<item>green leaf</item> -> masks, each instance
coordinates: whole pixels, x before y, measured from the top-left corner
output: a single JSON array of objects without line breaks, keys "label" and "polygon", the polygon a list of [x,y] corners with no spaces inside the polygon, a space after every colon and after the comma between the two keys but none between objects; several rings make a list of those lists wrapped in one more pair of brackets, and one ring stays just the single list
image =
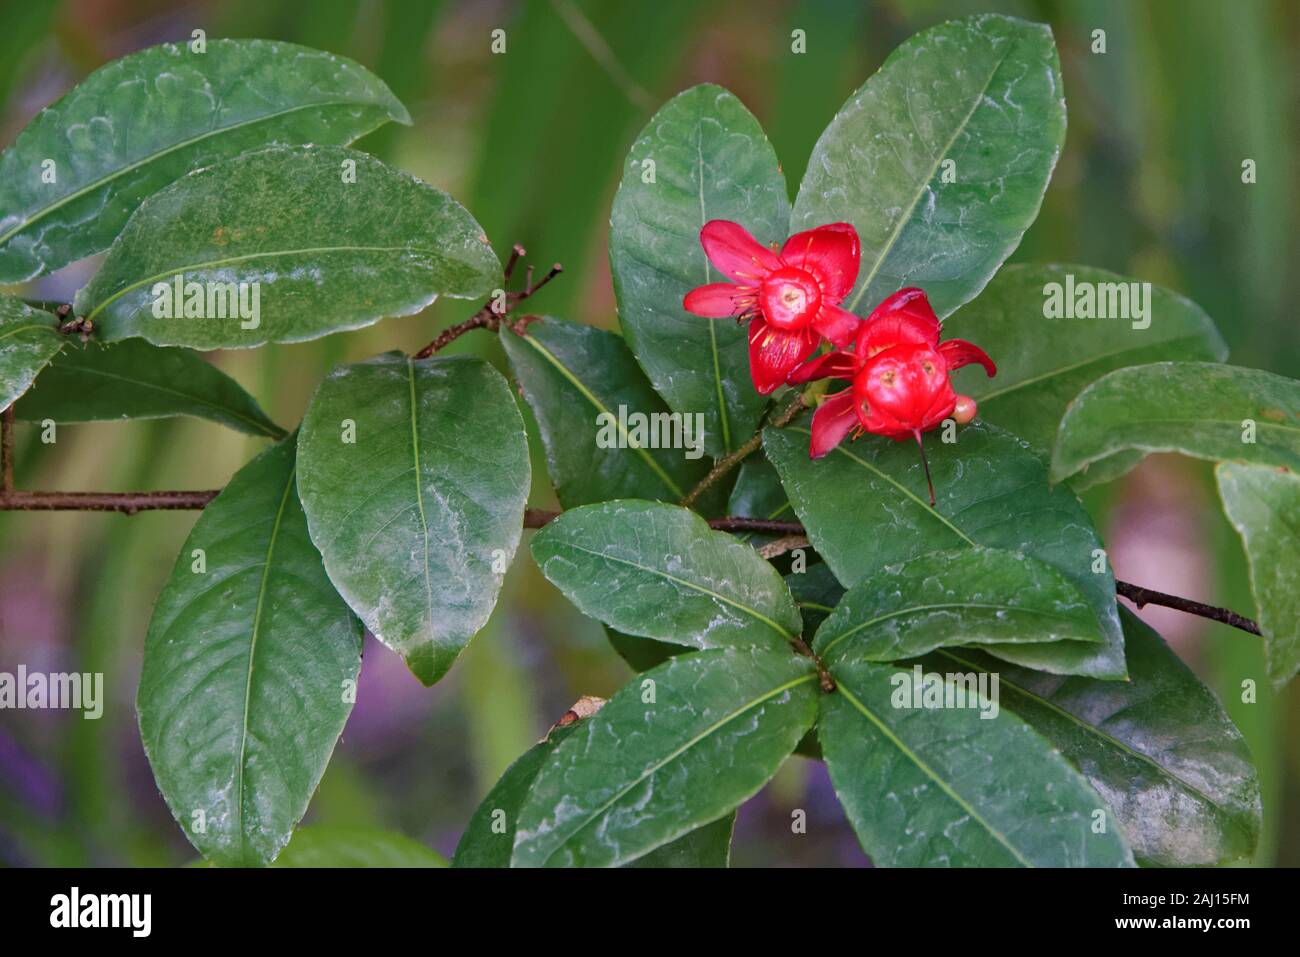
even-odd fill
[{"label": "green leaf", "polygon": [[955,550],[931,553],[875,572],[850,589],[816,633],[813,648],[823,657],[838,647],[841,655],[858,660],[888,662],[917,656],[938,647],[1053,642],[1100,642],[1102,638],[1095,613],[1086,596],[1058,569],[1018,552],[969,546]]},{"label": "green leaf", "polygon": [[416,360],[390,352],[365,362],[337,367],[320,385],[305,415],[299,440],[300,471],[298,485],[311,533],[335,586],[377,639],[402,655],[411,671],[427,686],[442,678],[473,635],[486,624],[519,541],[531,474],[522,419],[503,377],[482,359],[464,356]]},{"label": "green leaf", "polygon": [[1094,573],[1094,551],[1103,547],[1087,513],[1071,491],[1048,486],[1046,464],[1016,436],[977,422],[959,431],[956,443],[926,442],[937,499],[936,508],[929,507],[923,470],[915,445],[871,436],[842,444],[824,458],[813,462],[808,456],[809,430],[802,426],[764,432],[765,450],[779,473],[811,541],[841,583],[851,587],[886,566],[934,551],[977,545],[1023,552],[1058,569],[1089,599],[1105,640],[1099,645],[1068,642],[992,646],[988,650],[1007,660],[1056,673],[1077,673],[1116,679],[1124,676],[1122,636],[1115,605],[1114,578],[1108,567]]},{"label": "green leaf", "polygon": [[1300,671],[1300,497],[1300,474],[1266,466],[1222,463],[1215,469],[1219,491],[1228,518],[1241,536],[1249,564],[1251,581],[1260,627],[1265,638],[1269,676],[1279,689]]},{"label": "green leaf", "polygon": [[634,672],[643,672],[657,666],[675,655],[688,652],[693,649],[687,646],[658,641],[652,639],[631,635],[606,627],[605,632],[611,647]]},{"label": "green leaf", "polygon": [[1239,461],[1300,471],[1300,381],[1256,369],[1197,362],[1164,362],[1119,369],[1093,382],[1071,403],[1060,424],[1052,455],[1051,478],[1059,482],[1099,461],[1122,452],[1177,452],[1202,459]]},{"label": "green leaf", "polygon": [[771,777],[813,723],[818,695],[816,673],[809,659],[754,649],[718,649],[682,655],[634,679],[560,745],[539,772],[520,814],[513,856],[513,866],[616,866],[631,862],[689,832],[721,818],[759,790]]},{"label": "green leaf", "polygon": [[633,868],[643,869],[658,868],[725,868],[729,866],[732,839],[735,822],[735,811],[719,819],[696,829],[669,843],[659,847],[628,865]]},{"label": "green leaf", "polygon": [[75,309],[98,327],[100,339],[113,340],[139,336],[157,344],[212,348],[249,347],[268,342],[296,342],[367,325],[383,317],[418,313],[441,295],[464,299],[484,295],[500,281],[500,266],[479,225],[454,198],[364,154],[339,147],[277,147],[227,160],[184,177],[143,202],[113,244],[99,273],[76,296]]},{"label": "green leaf", "polygon": [[510,765],[473,813],[457,846],[452,861],[452,868],[509,868],[521,808],[535,779],[546,761],[562,741],[577,728],[577,722],[552,728],[545,738],[530,748]]},{"label": "green leaf", "polygon": [[1066,113],[1057,52],[1049,26],[995,15],[982,15],[944,23],[913,36],[896,49],[874,76],[848,100],[816,144],[793,209],[792,230],[845,220],[857,227],[861,242],[861,277],[844,307],[863,315],[900,287],[922,286],[941,318],[975,296],[1016,246],[1036,215],[1065,137]]},{"label": "green leaf", "polygon": [[188,838],[207,859],[222,866],[264,866],[276,857],[304,813],[346,721],[360,667],[362,629],[327,579],[295,493],[294,441],[290,438],[262,453],[241,469],[199,517],[155,606],[145,645],[137,703],[141,736],[159,788]]},{"label": "green leaf", "polygon": [[998,708],[996,692],[978,693],[975,686],[941,673],[931,673],[936,687],[959,708],[914,701],[915,671],[854,659],[847,648],[827,663],[837,685],[836,693],[823,695],[817,733],[835,790],[863,847],[877,866],[1132,866],[1132,857],[1113,823],[1101,834],[1093,833],[1094,812],[1106,810],[1105,802],[1059,752],[1014,714]]},{"label": "green leaf", "polygon": [[710,266],[699,240],[700,228],[711,219],[738,221],[763,243],[785,241],[790,214],[785,181],[776,157],[758,122],[734,95],[720,87],[706,83],[683,92],[658,110],[632,146],[611,214],[610,259],[622,330],[650,381],[675,412],[704,415],[706,450],[719,457],[745,442],[755,431],[768,401],[753,388],[749,370],[747,329],[731,319],[706,319],[686,313],[681,304],[690,289],[723,278]]},{"label": "green leaf", "polygon": [[1120,318],[1045,318],[1046,290],[1056,284],[1062,294],[1085,283],[1107,295],[1104,284],[1126,288],[1135,281],[1103,270],[1075,265],[1013,265],[1003,268],[979,296],[944,322],[944,336],[974,340],[994,358],[999,372],[991,380],[977,365],[958,371],[953,378],[957,392],[976,398],[981,419],[1012,430],[1040,451],[1049,452],[1067,405],[1087,384],[1115,369],[1163,360],[1226,360],[1227,348],[1210,318],[1193,302],[1163,288],[1149,284],[1146,319],[1141,322]]},{"label": "green leaf", "polygon": [[274,867],[291,868],[442,868],[448,866],[446,860],[422,844],[399,833],[364,827],[315,825],[299,829],[275,863]]},{"label": "green leaf", "polygon": [[[679,424],[677,447],[651,448],[645,427],[671,440],[669,412],[618,335],[594,327],[548,319],[532,323],[523,337],[504,327],[499,336],[515,374],[536,417],[546,452],[548,469],[562,507],[567,508],[621,497],[671,501],[680,500],[709,468],[701,446],[689,450],[682,442],[695,420],[672,416]],[[639,433],[635,427],[642,416],[647,423]]]},{"label": "green leaf", "polygon": [[829,566],[822,561],[807,568],[802,572],[792,572],[784,577],[799,608],[804,622],[804,634],[813,635],[824,621],[832,612],[845,594],[845,589],[834,576]]},{"label": "green leaf", "polygon": [[1262,826],[1259,783],[1246,743],[1215,697],[1148,626],[1126,609],[1121,610],[1130,680],[1126,682],[1099,681],[1082,677],[1062,678],[998,663],[972,650],[943,649],[925,660],[933,670],[999,671],[1001,705],[1031,725],[1076,765],[1110,807],[1139,863],[1150,866],[1202,866],[1224,864],[1252,854]]},{"label": "green leaf", "polygon": [[779,573],[750,548],[725,533],[711,530],[705,521],[688,509],[663,504],[628,500],[587,506],[564,512],[534,535],[531,548],[538,567],[581,611],[624,633],[697,648],[744,647],[784,651],[801,630],[800,615]]},{"label": "green leaf", "polygon": [[[577,728],[577,722],[553,728],[543,740],[531,748],[510,766],[474,812],[455,852],[452,867],[500,868],[509,867],[519,812],[541,768],[560,743]],[[636,860],[631,867],[727,867],[734,815],[728,815],[714,823],[690,832]]]},{"label": "green leaf", "polygon": [[0,410],[6,409],[30,388],[38,375],[66,344],[67,338],[58,332],[58,322],[53,315],[30,307],[14,297],[0,295]]},{"label": "green leaf", "polygon": [[263,146],[294,143],[345,144],[391,120],[410,125],[410,117],[383,82],[353,60],[279,41],[211,39],[202,53],[192,52],[188,44],[163,44],[104,65],[30,123],[0,159],[0,283],[20,283],[107,248],[142,201],[188,172]]},{"label": "green leaf", "polygon": [[[727,505],[727,515],[771,520],[794,521],[794,513],[775,470],[761,453],[749,457],[740,465]],[[774,540],[777,536],[764,533],[744,532],[735,534],[739,540],[752,543]]]},{"label": "green leaf", "polygon": [[154,418],[186,414],[213,421],[245,433],[280,438],[286,433],[266,416],[253,398],[236,381],[190,350],[156,347],[138,339],[105,346],[93,341],[83,344],[70,342],[16,407],[17,417],[34,422],[49,418],[61,423],[126,418]]}]

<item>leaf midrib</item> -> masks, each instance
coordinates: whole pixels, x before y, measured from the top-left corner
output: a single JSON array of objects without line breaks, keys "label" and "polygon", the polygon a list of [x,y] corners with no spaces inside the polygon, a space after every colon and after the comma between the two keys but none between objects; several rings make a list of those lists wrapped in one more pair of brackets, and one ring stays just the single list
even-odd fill
[{"label": "leaf midrib", "polygon": [[[161,151],[153,153],[97,179],[79,189],[40,209],[32,216],[21,221],[6,233],[0,236],[0,247],[30,226],[63,207],[142,167],[209,138],[280,118],[300,111],[318,108],[356,105],[359,101],[351,100],[330,101],[299,105],[245,120],[239,123],[214,128],[198,135],[178,142]],[[373,103],[361,103],[360,105],[383,108]]]},{"label": "leaf midrib", "polygon": [[430,538],[428,521],[423,501],[422,474],[417,419],[417,402],[414,359],[407,357],[410,408],[410,421],[414,467],[413,472],[415,478],[416,500],[420,517],[423,542],[423,573],[426,589],[426,606],[430,628],[432,628],[435,621],[433,596],[429,556]]},{"label": "leaf midrib", "polygon": [[257,259],[272,259],[287,256],[342,252],[355,253],[377,252],[382,253],[402,252],[417,253],[445,258],[439,250],[407,245],[393,246],[350,245],[298,248],[259,252],[223,259],[177,265],[165,271],[127,285],[110,296],[94,308],[85,318],[90,322],[113,302],[136,289],[187,271],[218,268]]},{"label": "leaf midrib", "polygon": [[543,859],[542,864],[546,863],[580,832],[637,786],[729,723],[780,694],[802,684],[810,682],[818,677],[814,672],[784,683],[752,699],[720,719],[685,742],[658,762],[646,769],[640,776],[618,791],[607,801],[596,809],[579,825],[568,833],[560,844]]},{"label": "leaf midrib", "polygon": [[92,376],[97,376],[134,385],[140,388],[178,397],[189,400],[235,418],[255,428],[259,434],[274,438],[282,438],[286,433],[276,425],[273,431],[268,429],[266,424],[258,421],[235,410],[199,396],[145,380],[96,369],[71,366],[60,371],[66,375],[78,374]]},{"label": "leaf midrib", "polygon": [[50,325],[37,321],[32,321],[0,332],[0,340],[32,330],[40,330],[55,336],[59,335],[58,330]]},{"label": "leaf midrib", "polygon": [[753,608],[703,586],[661,570],[646,566],[632,560],[591,549],[571,541],[565,541],[563,545],[601,559],[626,565],[665,579],[711,597],[746,613],[756,620],[767,625],[775,631],[786,641],[793,642],[794,636],[777,622]]},{"label": "leaf midrib", "polygon": [[1033,863],[1023,856],[1004,834],[987,821],[959,794],[893,732],[884,722],[879,719],[850,692],[842,680],[836,679],[837,690],[866,718],[909,760],[938,786],[951,800],[1012,854],[1024,867],[1035,867]]},{"label": "leaf midrib", "polygon": [[[895,479],[868,462],[855,455],[842,444],[837,446],[834,451],[844,455],[892,485],[900,492],[919,506],[922,512],[940,522],[970,546],[978,547],[978,543],[972,539],[935,508],[931,507],[918,496],[912,492]],[[811,437],[811,431],[802,427],[793,427],[791,431],[798,432]]]},{"label": "leaf midrib", "polygon": [[[1004,611],[1049,617],[1065,622],[1074,620],[1057,612],[1016,605],[967,602],[950,602],[908,606],[876,617],[856,625],[832,640],[819,654],[825,656],[841,641],[871,626],[903,615],[934,610],[974,608],[973,609]],[[1090,640],[1085,638],[1077,638],[1071,640],[1086,641]]]},{"label": "leaf midrib", "polygon": [[[705,318],[709,332],[716,400],[718,404],[724,455],[731,452],[730,426],[725,399],[717,340],[715,323],[722,320]],[[696,128],[698,170],[698,193],[700,210],[701,230],[708,221],[704,184],[705,170],[702,146],[703,130],[702,124],[697,119]],[[704,283],[709,284],[712,275],[707,253],[704,253]]]},{"label": "leaf midrib", "polygon": [[1095,363],[1130,353],[1142,352],[1156,346],[1168,346],[1186,342],[1198,342],[1197,337],[1189,334],[1138,346],[1130,346],[1107,353],[1098,354],[1071,364],[1042,372],[1008,384],[1004,387],[983,392],[973,392],[973,397],[986,402],[1051,378],[1081,369]]},{"label": "leaf midrib", "polygon": [[633,443],[619,418],[566,366],[531,334],[525,334],[522,338],[537,351],[565,377],[598,411],[611,417],[626,446],[637,453],[676,499],[683,497],[685,493],[645,448]]},{"label": "leaf midrib", "polygon": [[[1079,727],[1086,730],[1108,744],[1153,768],[1161,776],[1174,781],[1222,812],[1230,816],[1233,812],[1192,783],[1177,775],[1147,755],[1134,749],[1122,741],[1108,734],[1098,727],[1082,719],[1045,698],[1016,683],[1002,674],[999,682],[1012,690],[1038,702]],[[946,649],[935,649],[938,653],[970,668],[979,670],[979,664],[962,658]]]},{"label": "leaf midrib", "polygon": [[1007,47],[994,65],[966,115],[958,125],[942,149],[937,155],[928,176],[920,182],[912,200],[895,225],[875,260],[869,273],[848,307],[849,311],[853,312],[869,288],[876,275],[893,249],[903,229],[910,220],[927,188],[937,173],[944,159],[955,144],[957,139],[966,129],[983,100],[993,79],[1016,45],[1014,40],[1008,42]]},{"label": "leaf midrib", "polygon": [[239,836],[241,853],[246,850],[246,837],[244,827],[244,776],[253,680],[255,656],[261,625],[264,603],[272,565],[272,559],[290,492],[295,486],[296,464],[290,470],[269,537],[254,615],[248,657],[244,705],[241,725],[239,753],[237,760],[237,780],[236,795],[237,817],[236,830]]}]

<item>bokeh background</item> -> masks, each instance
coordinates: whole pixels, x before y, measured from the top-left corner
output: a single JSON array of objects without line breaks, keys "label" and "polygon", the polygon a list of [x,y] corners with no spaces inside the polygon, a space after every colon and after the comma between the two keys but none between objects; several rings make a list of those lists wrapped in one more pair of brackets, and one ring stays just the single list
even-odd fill
[{"label": "bokeh background", "polygon": [[[414,126],[382,128],[357,145],[457,195],[485,227],[500,252],[521,241],[540,268],[562,261],[566,272],[529,304],[535,310],[614,328],[616,317],[606,255],[609,205],[633,137],[658,105],[689,85],[710,80],[732,88],[764,123],[795,192],[815,138],[841,104],[909,34],[947,18],[989,10],[1051,22],[1061,51],[1069,113],[1068,141],[1038,219],[1012,261],[1083,262],[1160,283],[1194,298],[1217,320],[1238,363],[1300,376],[1297,210],[1300,3],[1257,0],[1038,0],[724,0],[720,2],[579,0],[237,0],[179,3],[174,0],[3,0],[0,17],[0,143],[7,145],[31,116],[107,60],[204,28],[209,37],[271,37],[349,55],[379,74],[411,109]],[[0,711],[0,865],[184,864],[196,857],[158,795],[139,743],[133,704],[148,615],[195,515],[163,512],[137,515],[0,513],[0,669],[104,672],[107,704],[98,722],[69,713]],[[504,769],[583,693],[608,696],[631,675],[594,623],[583,619],[541,578],[522,549],[494,618],[446,680],[430,691],[419,686],[396,657],[368,638],[357,707],[307,816],[310,822],[369,825],[401,831],[448,855],[474,806]],[[1254,613],[1240,543],[1222,517],[1207,464],[1159,455],[1122,480],[1088,495],[1120,578]],[[56,445],[41,445],[33,427],[18,425],[18,483],[27,488],[120,490],[217,487],[264,445],[208,422],[172,420],[61,426]],[[1248,737],[1262,773],[1267,821],[1256,864],[1300,864],[1300,696],[1268,689],[1258,639],[1175,611],[1143,613],[1215,689]],[[865,865],[819,765],[793,757],[765,791],[741,809],[732,860],[737,865]],[[297,423],[316,383],[334,364],[397,348],[413,351],[474,306],[455,302],[311,343],[213,355],[283,425]],[[68,300],[96,267],[92,259],[25,288],[24,295]],[[466,336],[455,345],[501,360],[490,337]],[[533,505],[548,505],[551,495],[539,457]],[[490,53],[490,32],[507,30],[507,54]],[[807,810],[808,833],[791,834],[791,811]],[[1240,702],[1244,678],[1258,679],[1259,701]],[[1241,184],[1242,159],[1257,161],[1258,183]],[[1106,30],[1107,53],[1091,53],[1091,31]],[[807,53],[790,52],[794,28],[806,31]]]}]

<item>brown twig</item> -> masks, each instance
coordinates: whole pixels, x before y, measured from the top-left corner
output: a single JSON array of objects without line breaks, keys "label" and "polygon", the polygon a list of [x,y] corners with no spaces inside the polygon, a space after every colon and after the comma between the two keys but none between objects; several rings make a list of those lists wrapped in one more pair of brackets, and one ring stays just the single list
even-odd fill
[{"label": "brown twig", "polygon": [[[691,507],[705,491],[760,447],[762,440],[762,433],[760,429],[755,435],[734,451],[718,460],[710,471],[695,485],[679,503],[684,507]],[[787,425],[805,409],[803,394],[797,396],[768,424],[778,429]]]},{"label": "brown twig", "polygon": [[1230,610],[1179,597],[1122,581],[1116,580],[1116,592],[1133,602],[1140,609],[1148,604],[1167,607],[1216,621],[1255,635],[1261,635],[1260,627],[1255,621]]},{"label": "brown twig", "polygon": [[131,515],[141,511],[158,510],[180,510],[203,509],[221,490],[130,492],[60,492],[20,491],[9,488],[0,493],[0,511],[110,511]]},{"label": "brown twig", "polygon": [[[1128,582],[1116,580],[1116,593],[1132,601],[1140,608],[1147,604],[1160,605],[1219,622],[1255,635],[1261,635],[1258,623],[1231,610],[1145,588]],[[776,534],[784,537],[758,549],[764,558],[770,559],[796,547],[806,547],[808,543],[804,527],[800,523],[744,517],[731,516],[708,520],[708,524],[716,530],[731,532],[755,532]],[[542,527],[561,514],[555,511],[530,509],[525,512],[524,527],[533,529]]]},{"label": "brown twig", "polygon": [[[494,295],[476,312],[466,320],[444,330],[431,342],[414,355],[416,359],[428,358],[467,332],[477,328],[487,328],[495,331],[516,306],[536,293],[563,271],[563,267],[557,262],[540,280],[534,283],[532,266],[528,267],[523,288],[515,291],[505,291],[503,307],[498,312],[497,305],[498,296]],[[523,246],[516,243],[503,269],[503,280],[508,283],[519,260],[527,253]],[[522,335],[528,324],[541,317],[526,314],[508,325],[513,331]]]},{"label": "brown twig", "polygon": [[[0,492],[0,511],[60,510],[65,511],[110,511],[128,514],[151,510],[186,510],[203,509],[221,490],[130,492],[60,492],[18,491],[12,487],[8,464],[11,460],[11,429],[5,429],[5,487]],[[1160,605],[1226,624],[1255,635],[1261,635],[1258,623],[1231,610],[1160,592],[1117,580],[1116,592],[1141,607],[1147,604]],[[749,517],[730,516],[707,520],[714,530],[733,532],[756,532],[783,535],[782,551],[807,544],[802,524]],[[555,519],[561,512],[545,509],[525,509],[523,528],[538,529]],[[782,552],[775,552],[763,557],[774,557]]]}]

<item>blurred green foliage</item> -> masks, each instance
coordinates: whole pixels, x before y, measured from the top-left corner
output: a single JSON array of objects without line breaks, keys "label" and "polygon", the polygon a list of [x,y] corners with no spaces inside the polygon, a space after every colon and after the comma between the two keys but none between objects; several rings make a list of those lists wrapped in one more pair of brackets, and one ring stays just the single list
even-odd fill
[{"label": "blurred green foliage", "polygon": [[[850,93],[911,33],[947,18],[987,10],[1051,22],[1061,51],[1070,121],[1067,143],[1041,214],[1012,261],[1084,262],[1161,283],[1196,299],[1219,323],[1238,363],[1300,375],[1300,328],[1289,305],[1300,292],[1297,246],[1300,8],[1284,0],[984,0],[656,0],[493,0],[229,0],[176,5],[165,0],[7,2],[0,13],[0,138],[6,145],[29,118],[92,69],[122,54],[204,28],[210,36],[258,36],[290,40],[352,56],[378,73],[410,108],[415,126],[383,128],[358,144],[464,200],[503,255],[517,241],[541,271],[560,260],[565,274],[529,304],[534,310],[616,327],[606,254],[609,205],[631,140],[656,106],[688,85],[711,80],[735,90],[768,128],[794,193],[816,136]],[[153,601],[194,518],[166,512],[139,515],[0,513],[0,666],[104,672],[108,701],[101,721],[53,713],[0,713],[0,864],[180,864],[195,856],[157,793],[139,745],[133,702],[141,647]],[[495,616],[447,681],[426,692],[388,651],[368,641],[358,706],[309,814],[311,822],[395,828],[449,854],[474,805],[506,766],[582,693],[610,695],[630,674],[597,627],[565,603],[520,553]],[[18,482],[29,489],[218,487],[263,444],[208,423],[180,421],[66,426],[53,446],[20,425]],[[1178,648],[1216,688],[1248,737],[1263,772],[1267,828],[1256,863],[1300,864],[1300,715],[1295,694],[1271,694],[1256,641],[1219,625],[1198,622]],[[213,360],[247,386],[277,422],[298,422],[316,382],[336,363],[393,348],[415,350],[468,311],[465,303],[438,303],[424,314],[305,344],[222,354]],[[863,860],[817,765],[794,758],[762,796],[741,811],[733,860],[738,865],[859,864]],[[1252,611],[1241,546],[1220,515],[1205,464],[1174,460],[1094,492],[1087,499],[1099,523],[1172,505],[1189,525],[1212,592],[1194,596]],[[83,264],[47,279],[25,294],[66,300],[90,273]],[[455,345],[501,360],[491,336],[466,337]],[[808,834],[790,834],[790,811],[808,810]],[[1241,681],[1258,680],[1259,702],[1242,704]],[[490,53],[490,32],[506,29],[507,53]],[[1253,158],[1259,181],[1242,184],[1241,163]],[[795,29],[806,31],[807,53],[790,52]],[[550,488],[539,478],[533,504],[549,505]],[[1092,53],[1097,29],[1105,31],[1106,53]]]}]

